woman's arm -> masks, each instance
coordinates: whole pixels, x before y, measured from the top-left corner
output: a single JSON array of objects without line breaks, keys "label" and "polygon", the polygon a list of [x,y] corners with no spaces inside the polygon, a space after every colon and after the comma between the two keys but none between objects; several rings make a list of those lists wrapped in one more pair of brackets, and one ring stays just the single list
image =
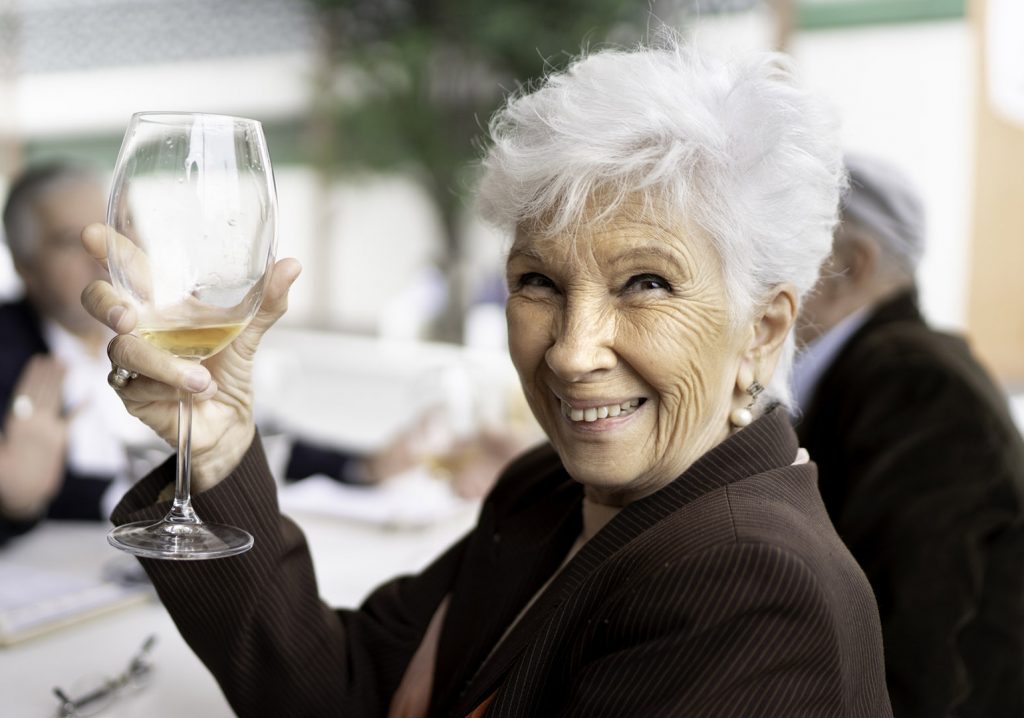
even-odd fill
[{"label": "woman's arm", "polygon": [[[320,600],[308,548],[299,527],[278,513],[275,488],[257,437],[234,472],[218,485],[194,497],[197,512],[210,521],[227,521],[244,527],[256,537],[252,551],[226,559],[197,562],[141,560],[184,638],[217,679],[235,712],[240,716],[384,716],[391,697],[436,608],[447,591],[462,554],[459,543],[419,576],[393,581],[376,590],[359,611],[334,611]],[[154,502],[165,485],[173,480],[173,464],[169,462],[139,483],[114,512],[114,523],[161,517],[168,505]]]}]

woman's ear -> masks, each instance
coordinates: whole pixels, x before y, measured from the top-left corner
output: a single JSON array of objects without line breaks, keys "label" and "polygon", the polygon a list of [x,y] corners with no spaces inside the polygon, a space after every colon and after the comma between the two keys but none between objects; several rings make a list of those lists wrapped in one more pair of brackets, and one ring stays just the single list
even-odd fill
[{"label": "woman's ear", "polygon": [[795,288],[790,284],[786,283],[777,286],[768,300],[754,319],[749,336],[749,340],[742,357],[737,375],[737,390],[742,393],[755,381],[766,385],[774,372],[780,353],[796,319],[797,311],[797,297]]}]

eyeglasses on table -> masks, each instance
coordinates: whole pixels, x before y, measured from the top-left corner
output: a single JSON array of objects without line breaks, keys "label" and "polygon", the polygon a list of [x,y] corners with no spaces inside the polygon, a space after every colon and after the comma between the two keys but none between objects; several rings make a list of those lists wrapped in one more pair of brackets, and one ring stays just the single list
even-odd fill
[{"label": "eyeglasses on table", "polygon": [[143,688],[153,668],[147,657],[156,642],[156,635],[150,635],[145,640],[138,651],[131,659],[125,671],[115,677],[96,680],[92,683],[86,682],[83,688],[77,691],[77,695],[70,695],[59,687],[54,687],[53,692],[60,702],[57,714],[60,718],[76,718],[94,715],[104,710],[117,700],[124,692]]}]

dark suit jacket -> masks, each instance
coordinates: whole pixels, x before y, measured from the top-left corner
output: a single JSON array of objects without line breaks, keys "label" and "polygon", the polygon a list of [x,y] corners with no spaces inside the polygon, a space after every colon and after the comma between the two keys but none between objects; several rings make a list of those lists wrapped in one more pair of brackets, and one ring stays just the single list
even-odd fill
[{"label": "dark suit jacket", "polygon": [[[0,305],[0,411],[0,422],[10,406],[16,384],[25,366],[33,355],[50,353],[43,335],[41,319],[28,301]],[[61,488],[49,506],[46,514],[46,518],[94,520],[106,519],[100,502],[114,476],[85,474],[66,468]],[[297,441],[292,445],[285,475],[286,479],[299,479],[315,474],[325,474],[344,481],[348,462],[355,460],[353,455],[303,441]],[[13,521],[0,514],[0,546],[12,537],[33,528],[37,521]]]},{"label": "dark suit jacket", "polygon": [[[550,445],[530,452],[511,464],[483,505],[477,527],[419,575],[398,579],[377,589],[358,611],[330,609],[318,600],[311,562],[300,530],[279,513],[258,440],[232,476],[194,499],[198,513],[208,520],[233,522],[255,533],[255,549],[238,557],[213,561],[142,561],[186,640],[216,677],[234,709],[242,716],[382,716],[442,597],[452,595],[439,640],[430,716],[463,716],[496,691],[486,716],[609,716],[759,716],[889,716],[877,611],[868,583],[830,524],[820,500],[813,465],[791,466],[798,447],[787,417],[776,410],[717,446],[668,487],[625,508],[573,557],[485,664],[481,664],[520,610],[558,567],[581,529],[582,487],[569,478]],[[138,483],[114,514],[117,523],[162,515],[167,505],[152,505],[161,488],[173,478],[168,465]]]},{"label": "dark suit jacket", "polygon": [[[43,336],[40,319],[29,303],[23,300],[15,303],[0,305],[0,394],[0,409],[6,414],[12,401],[15,387],[24,367],[33,355],[50,353]],[[67,470],[60,491],[49,507],[47,516],[54,518],[83,519],[97,519],[101,517],[101,499],[112,477],[89,475]],[[36,522],[13,521],[0,515],[0,546],[12,536],[30,529]]]},{"label": "dark suit jacket", "polygon": [[1024,448],[1003,396],[961,339],[928,329],[918,310],[913,292],[907,292],[880,306],[825,372],[797,429],[801,441],[819,467],[823,499],[837,530],[864,569],[876,593],[882,621],[889,688],[896,716],[975,716],[989,718],[1024,717]]}]

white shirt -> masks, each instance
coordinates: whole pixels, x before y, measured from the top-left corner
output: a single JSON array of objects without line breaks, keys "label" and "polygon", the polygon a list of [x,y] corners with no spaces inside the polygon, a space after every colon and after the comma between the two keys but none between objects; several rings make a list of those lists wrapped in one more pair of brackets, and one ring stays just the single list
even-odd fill
[{"label": "white shirt", "polygon": [[[67,455],[68,467],[79,473],[115,477],[101,500],[101,509],[106,518],[134,481],[140,478],[138,466],[133,470],[131,458],[163,443],[150,429],[129,414],[113,390],[107,385],[106,377],[110,370],[110,363],[105,353],[91,354],[81,340],[53,321],[43,321],[42,333],[53,357],[60,359],[66,369],[62,394],[62,404],[72,417],[69,427]],[[171,453],[168,448],[163,455]]]}]

